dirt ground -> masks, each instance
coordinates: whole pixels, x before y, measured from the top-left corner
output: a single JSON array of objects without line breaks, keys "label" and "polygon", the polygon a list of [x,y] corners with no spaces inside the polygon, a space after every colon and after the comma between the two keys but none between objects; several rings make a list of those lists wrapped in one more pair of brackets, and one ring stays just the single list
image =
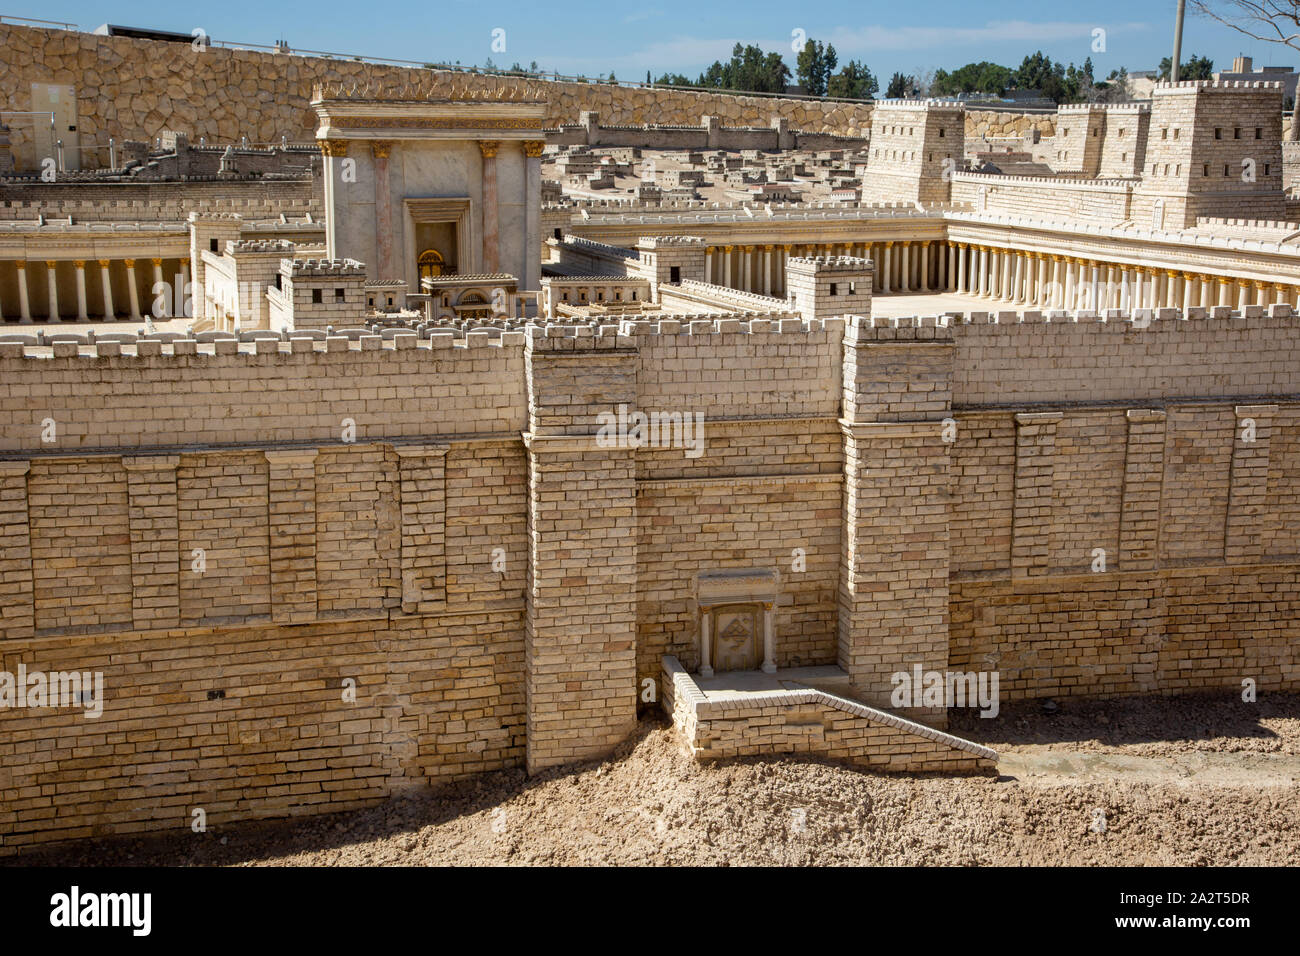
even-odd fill
[{"label": "dirt ground", "polygon": [[7,860],[7,864],[136,865],[863,865],[1285,865],[1300,859],[1300,695],[1270,695],[1251,705],[1229,696],[1062,704],[1048,715],[1037,705],[1005,706],[997,720],[954,715],[950,730],[994,747],[1002,754],[999,777],[877,776],[823,761],[781,756],[702,767],[686,756],[665,723],[649,719],[610,760],[528,777],[512,770],[351,813],[179,835],[99,842]]}]

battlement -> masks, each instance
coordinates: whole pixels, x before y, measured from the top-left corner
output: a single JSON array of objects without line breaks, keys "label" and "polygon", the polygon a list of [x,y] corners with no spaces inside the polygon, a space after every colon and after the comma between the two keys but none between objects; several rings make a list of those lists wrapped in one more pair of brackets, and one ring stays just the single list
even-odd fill
[{"label": "battlement", "polygon": [[365,275],[365,265],[353,259],[286,259],[281,261],[281,272],[297,278]]},{"label": "battlement", "polygon": [[1274,90],[1281,91],[1283,83],[1274,81],[1251,81],[1233,80],[1229,81],[1205,80],[1195,80],[1191,81],[1180,81],[1176,84],[1169,81],[1158,81],[1153,88],[1153,95],[1166,95],[1189,92],[1235,90]]},{"label": "battlement", "polygon": [[1077,104],[1060,104],[1057,108],[1058,114],[1118,113],[1137,113],[1150,112],[1152,106],[1148,103],[1117,103],[1113,104],[1099,103],[1081,103]]},{"label": "battlement", "polygon": [[706,245],[706,240],[700,237],[682,235],[684,236],[650,236],[637,238],[636,248],[650,250],[667,247],[702,247]]},{"label": "battlement", "polygon": [[786,270],[809,274],[836,273],[870,273],[874,268],[872,261],[861,257],[841,256],[822,256],[802,257],[794,256],[786,260]]},{"label": "battlement", "polygon": [[908,99],[879,99],[875,101],[877,107],[884,107],[890,109],[904,109],[916,111],[924,111],[932,109],[941,109],[965,112],[966,105],[963,101],[952,99],[929,98],[920,100]]},{"label": "battlement", "polygon": [[295,244],[290,241],[281,239],[252,239],[248,240],[228,240],[225,245],[225,250],[228,254],[245,253],[278,253],[290,252],[294,250]]}]

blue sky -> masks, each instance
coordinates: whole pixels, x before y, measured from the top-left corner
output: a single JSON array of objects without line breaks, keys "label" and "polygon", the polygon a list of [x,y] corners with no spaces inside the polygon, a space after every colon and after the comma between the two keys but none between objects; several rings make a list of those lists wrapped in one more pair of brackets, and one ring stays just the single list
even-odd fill
[{"label": "blue sky", "polygon": [[[1172,47],[1175,0],[1090,0],[1086,3],[951,0],[770,3],[729,0],[637,0],[633,3],[540,0],[524,3],[457,0],[398,2],[391,0],[319,0],[309,5],[243,0],[187,5],[165,2],[114,3],[101,0],[45,0],[10,13],[72,22],[87,30],[105,22],[189,32],[199,27],[215,39],[270,44],[282,36],[295,48],[423,61],[482,63],[490,57],[498,66],[535,61],[544,69],[591,75],[614,73],[622,80],[644,79],[646,70],[681,72],[693,77],[716,59],[726,59],[736,41],[782,52],[793,72],[792,32],[833,43],[842,61],[861,59],[879,76],[988,59],[1015,67],[1025,55],[1039,49],[1056,59],[1080,63],[1090,55],[1100,78],[1122,64],[1131,70],[1152,69]],[[1221,25],[1189,14],[1184,35],[1184,58],[1193,53],[1209,55],[1219,69],[1239,54],[1254,55],[1256,65],[1296,65],[1300,58],[1284,47],[1247,39]],[[1105,29],[1106,52],[1092,52],[1096,28]],[[492,51],[493,29],[504,30],[505,53]]]}]

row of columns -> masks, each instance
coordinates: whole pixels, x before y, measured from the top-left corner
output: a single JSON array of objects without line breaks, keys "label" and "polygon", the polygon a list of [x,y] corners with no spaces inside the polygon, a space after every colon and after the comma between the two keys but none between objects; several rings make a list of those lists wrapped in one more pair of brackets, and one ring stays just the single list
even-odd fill
[{"label": "row of columns", "polygon": [[928,292],[947,284],[952,258],[950,244],[927,240],[901,240],[861,243],[731,245],[712,247],[706,251],[705,281],[730,288],[773,296],[785,296],[784,273],[788,257],[845,256],[870,259],[875,267],[875,293]]},{"label": "row of columns", "polygon": [[[141,260],[126,258],[122,259],[74,260],[44,260],[45,309],[43,315],[33,309],[32,294],[33,286],[39,288],[40,280],[28,276],[34,262],[20,260],[14,261],[18,302],[17,316],[6,316],[0,304],[0,321],[17,319],[19,323],[28,324],[39,318],[53,323],[63,321],[59,290],[59,266],[64,263],[72,265],[74,272],[74,293],[76,305],[75,321],[88,321],[92,318],[106,320],[121,318],[133,321],[142,321],[140,278],[151,276],[144,301],[150,305],[156,297],[150,293],[161,283],[168,286],[176,277],[164,274],[163,258],[150,258],[151,273],[143,271],[147,268]],[[89,273],[96,269],[98,273],[99,303],[93,317],[89,310],[88,284],[95,281]],[[114,272],[122,275],[126,290],[124,302],[114,295]],[[184,284],[190,282],[190,258],[177,259]],[[168,296],[169,314],[175,297]]]},{"label": "row of columns", "polygon": [[1233,278],[1143,266],[1102,262],[1092,259],[958,242],[947,244],[954,250],[956,267],[951,270],[946,291],[1007,302],[1014,305],[1067,310],[1144,309],[1228,306],[1239,310],[1250,305],[1288,304],[1300,308],[1300,285]]}]

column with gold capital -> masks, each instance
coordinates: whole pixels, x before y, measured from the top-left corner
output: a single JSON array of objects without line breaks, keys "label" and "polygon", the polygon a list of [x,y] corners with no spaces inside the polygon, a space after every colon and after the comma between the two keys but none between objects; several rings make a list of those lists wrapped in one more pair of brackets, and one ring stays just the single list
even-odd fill
[{"label": "column with gold capital", "polygon": [[478,145],[482,155],[482,168],[483,272],[494,273],[499,271],[499,232],[497,170],[496,158],[500,145],[499,141],[479,140]]},{"label": "column with gold capital", "polygon": [[376,214],[376,241],[375,246],[377,261],[375,278],[384,280],[400,277],[394,273],[393,254],[393,229],[391,189],[389,171],[389,159],[392,146],[392,141],[376,140],[370,143],[374,164],[374,198]]},{"label": "column with gold capital", "polygon": [[523,271],[523,289],[540,289],[541,253],[540,213],[541,158],[546,144],[541,140],[522,142],[525,158],[527,206],[525,212],[525,225],[524,250],[526,259]]}]

